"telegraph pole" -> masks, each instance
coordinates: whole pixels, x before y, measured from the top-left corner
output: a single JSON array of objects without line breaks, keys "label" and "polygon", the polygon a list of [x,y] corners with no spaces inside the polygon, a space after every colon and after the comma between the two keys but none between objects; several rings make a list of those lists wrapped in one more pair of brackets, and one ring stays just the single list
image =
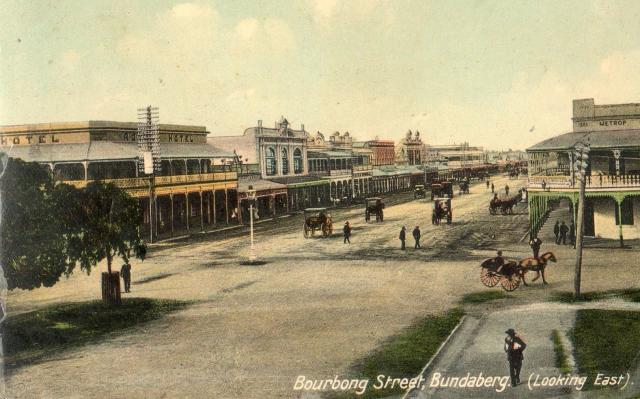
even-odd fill
[{"label": "telegraph pole", "polygon": [[588,165],[589,153],[590,147],[579,142],[574,148],[575,161],[574,165],[575,171],[575,176],[579,183],[579,195],[577,215],[576,256],[574,287],[574,295],[575,299],[580,299],[581,274],[584,228],[585,189],[586,183],[586,173]]},{"label": "telegraph pole", "polygon": [[159,139],[159,112],[157,107],[148,106],[148,107],[138,109],[138,123],[136,139],[138,145],[139,157],[138,168],[139,174],[147,174],[149,181],[149,225],[150,243],[154,242],[154,239],[158,234],[156,222],[157,210],[155,202],[155,174],[160,172],[161,166]]}]

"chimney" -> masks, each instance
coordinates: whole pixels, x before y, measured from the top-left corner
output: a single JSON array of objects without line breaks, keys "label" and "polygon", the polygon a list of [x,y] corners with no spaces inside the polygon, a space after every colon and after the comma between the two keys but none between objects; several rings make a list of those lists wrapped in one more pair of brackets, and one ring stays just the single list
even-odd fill
[{"label": "chimney", "polygon": [[301,125],[301,131],[303,131],[304,133],[305,129],[304,125],[302,122]]},{"label": "chimney", "polygon": [[258,127],[260,127],[261,129],[262,125],[262,120],[258,120]]}]

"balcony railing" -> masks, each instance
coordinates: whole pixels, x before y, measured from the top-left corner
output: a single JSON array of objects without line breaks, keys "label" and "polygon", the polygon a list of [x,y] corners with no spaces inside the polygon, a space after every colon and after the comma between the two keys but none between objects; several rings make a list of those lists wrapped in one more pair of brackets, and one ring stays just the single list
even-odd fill
[{"label": "balcony railing", "polygon": [[[186,175],[164,176],[155,176],[155,186],[166,186],[184,184],[222,181],[237,180],[237,172],[215,172],[210,173]],[[102,179],[104,183],[113,183],[120,188],[131,189],[149,187],[149,177],[138,177],[136,178]],[[79,188],[85,187],[91,180],[68,180],[64,182],[73,185]]]},{"label": "balcony railing", "polygon": [[[594,190],[600,189],[623,188],[640,188],[640,174],[627,174],[625,175],[591,175],[585,176],[586,188]],[[552,189],[557,189],[576,188],[579,186],[571,176],[561,175],[547,176],[535,175],[529,177],[529,187],[533,188]]]}]

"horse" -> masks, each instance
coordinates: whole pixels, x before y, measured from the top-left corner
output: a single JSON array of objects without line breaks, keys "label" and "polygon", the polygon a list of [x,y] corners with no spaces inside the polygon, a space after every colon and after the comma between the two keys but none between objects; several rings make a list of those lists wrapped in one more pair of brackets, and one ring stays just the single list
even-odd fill
[{"label": "horse", "polygon": [[546,267],[549,261],[553,262],[557,262],[555,255],[551,252],[546,252],[537,259],[532,257],[520,260],[518,264],[520,268],[520,272],[523,283],[527,285],[525,278],[525,274],[530,271],[535,271],[537,274],[537,276],[531,280],[535,281],[542,276],[543,284],[547,284],[544,273]]}]

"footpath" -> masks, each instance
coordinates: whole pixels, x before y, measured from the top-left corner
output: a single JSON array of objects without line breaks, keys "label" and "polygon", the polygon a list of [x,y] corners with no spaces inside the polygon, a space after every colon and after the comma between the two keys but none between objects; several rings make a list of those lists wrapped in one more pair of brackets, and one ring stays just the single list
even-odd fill
[{"label": "footpath", "polygon": [[[551,333],[557,329],[572,365],[572,346],[567,334],[574,324],[577,309],[595,308],[631,310],[640,311],[640,303],[625,302],[621,300],[609,300],[603,302],[572,305],[556,303],[538,303],[497,311],[481,316],[466,316],[444,346],[422,373],[425,383],[421,388],[408,392],[404,399],[446,398],[546,398],[571,398],[636,397],[640,392],[640,373],[636,369],[631,375],[632,383],[623,391],[582,391],[578,389],[582,384],[576,379],[558,386],[542,386],[542,380],[546,377],[566,376],[555,365],[555,355]],[[527,342],[521,374],[521,384],[512,388],[510,384],[507,358],[503,348],[505,332],[509,328],[513,328]],[[473,376],[476,382],[473,387],[459,387],[470,381]],[[579,377],[575,370],[570,376]],[[481,387],[477,387],[480,380],[484,379]]]}]

